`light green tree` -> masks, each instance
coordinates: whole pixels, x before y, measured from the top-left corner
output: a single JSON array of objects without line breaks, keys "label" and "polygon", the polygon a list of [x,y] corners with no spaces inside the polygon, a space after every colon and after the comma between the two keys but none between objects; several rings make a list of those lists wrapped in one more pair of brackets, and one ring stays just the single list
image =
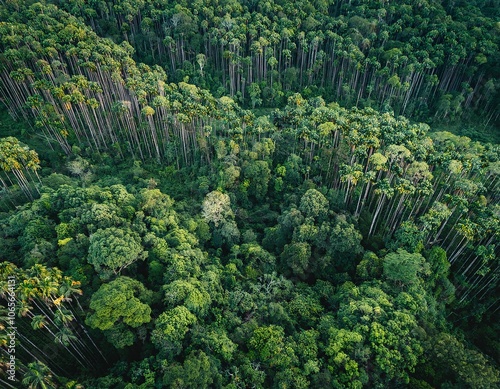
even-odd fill
[{"label": "light green tree", "polygon": [[[110,335],[118,341],[120,337],[116,335],[116,328],[122,324],[121,328],[123,331],[120,336],[129,338],[127,345],[132,344],[135,337],[128,327],[136,328],[146,323],[149,323],[151,319],[151,309],[148,304],[151,298],[151,292],[147,290],[141,282],[127,277],[121,276],[109,283],[103,284],[92,296],[90,303],[90,308],[92,312],[85,321],[87,325],[105,331],[111,330]],[[120,344],[113,342],[115,346]]]}]

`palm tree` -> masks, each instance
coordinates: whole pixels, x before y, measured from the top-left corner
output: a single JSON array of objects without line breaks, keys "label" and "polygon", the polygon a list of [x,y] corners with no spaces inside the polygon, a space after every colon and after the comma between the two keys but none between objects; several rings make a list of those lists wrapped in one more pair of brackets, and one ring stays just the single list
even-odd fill
[{"label": "palm tree", "polygon": [[67,309],[63,308],[58,308],[54,315],[54,321],[57,326],[62,325],[61,324],[65,326],[74,319],[74,316],[72,312]]},{"label": "palm tree", "polygon": [[[7,174],[7,178],[10,180],[10,176],[8,174],[11,173],[15,178],[17,183],[29,200],[34,200],[34,194],[29,178],[31,178],[30,171],[36,174],[39,182],[40,180],[36,171],[39,167],[39,159],[37,153],[20,143],[18,139],[13,137],[8,137],[0,139],[0,170]],[[34,189],[39,193],[35,185]],[[27,172],[28,179],[25,174]]]},{"label": "palm tree", "polygon": [[70,328],[66,327],[62,327],[60,331],[55,334],[55,340],[60,343],[67,347],[71,346],[71,342],[77,340],[77,338],[73,333]]},{"label": "palm tree", "polygon": [[39,361],[35,361],[37,362],[32,362],[27,365],[28,370],[27,370],[22,381],[23,385],[30,389],[35,389],[40,388],[44,389],[55,388],[56,386],[52,379],[52,375],[50,369],[46,365]]},{"label": "palm tree", "polygon": [[36,329],[47,328],[47,324],[46,317],[42,315],[36,315],[34,316],[33,316],[31,324],[33,329]]},{"label": "palm tree", "polygon": [[4,278],[5,277],[14,273],[17,268],[15,264],[14,264],[10,262],[7,261],[0,263],[0,277]]},{"label": "palm tree", "polygon": [[18,317],[25,317],[32,313],[33,308],[34,307],[30,306],[28,302],[23,300],[18,300],[17,303],[18,313]]},{"label": "palm tree", "polygon": [[68,302],[72,301],[71,295],[72,296],[76,294],[81,295],[82,295],[82,290],[78,288],[80,286],[80,282],[72,280],[71,278],[66,276],[61,282],[59,289],[59,293],[64,297],[63,301],[68,301]]}]

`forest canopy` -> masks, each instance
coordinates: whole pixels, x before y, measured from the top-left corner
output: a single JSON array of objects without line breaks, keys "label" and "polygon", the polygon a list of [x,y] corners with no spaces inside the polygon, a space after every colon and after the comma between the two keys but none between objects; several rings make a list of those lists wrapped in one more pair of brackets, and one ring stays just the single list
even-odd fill
[{"label": "forest canopy", "polygon": [[[308,1],[170,1],[153,0],[71,1],[6,1],[0,4],[0,169],[0,386],[39,388],[404,388],[495,388],[500,385],[499,300],[500,165],[499,130],[500,76],[499,69],[500,5],[495,1]],[[15,348],[15,369],[10,366]]]}]

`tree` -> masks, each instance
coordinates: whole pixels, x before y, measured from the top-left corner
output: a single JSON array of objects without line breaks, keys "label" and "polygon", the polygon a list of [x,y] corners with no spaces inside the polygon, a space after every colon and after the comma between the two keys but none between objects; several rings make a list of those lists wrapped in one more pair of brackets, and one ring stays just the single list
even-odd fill
[{"label": "tree", "polygon": [[309,217],[323,219],[327,217],[328,215],[329,204],[328,201],[323,194],[315,189],[309,189],[302,197],[300,203],[299,209],[303,212],[306,217]]},{"label": "tree", "polygon": [[297,358],[292,347],[289,345],[284,336],[284,331],[282,327],[274,325],[256,328],[248,343],[251,352],[270,369],[285,369],[290,367],[297,363]]},{"label": "tree", "polygon": [[83,184],[91,180],[92,174],[90,163],[85,159],[78,155],[76,158],[67,163],[67,167],[71,174],[77,176],[81,179]]},{"label": "tree", "polygon": [[403,312],[396,311],[391,319],[384,325],[374,322],[371,323],[369,339],[371,348],[375,353],[375,363],[382,376],[386,375],[388,383],[392,380],[408,383],[409,379],[409,374],[414,368],[418,361],[419,356],[423,353],[423,348],[419,339],[413,333],[417,326],[415,318],[410,314]]},{"label": "tree", "polygon": [[100,229],[90,236],[90,244],[88,258],[88,262],[93,265],[101,278],[108,279],[111,273],[115,275],[120,275],[121,271],[139,259],[144,260],[148,253],[143,251],[140,239],[138,235],[130,230],[128,231],[114,227],[105,229]]},{"label": "tree", "polygon": [[244,176],[249,182],[249,193],[254,196],[258,201],[262,201],[267,194],[268,189],[268,185],[271,178],[271,171],[267,162],[260,160],[246,162],[243,169]]},{"label": "tree", "polygon": [[52,380],[52,375],[50,369],[46,365],[39,361],[35,361],[37,362],[32,362],[27,365],[27,371],[24,376],[22,380],[23,385],[30,389],[35,389],[39,388],[44,389],[56,388],[56,384]]},{"label": "tree", "polygon": [[482,354],[473,349],[468,347],[454,336],[447,333],[440,333],[432,338],[426,351],[430,357],[429,361],[435,373],[434,379],[439,377],[438,381],[448,380],[458,386],[462,386],[478,388],[492,388],[497,386],[500,382],[500,371],[490,364],[489,360]]},{"label": "tree", "polygon": [[204,76],[203,70],[206,64],[206,57],[204,54],[200,53],[201,54],[197,54],[196,58],[196,62],[197,62],[200,68],[200,71],[201,77],[205,77]]},{"label": "tree", "polygon": [[299,243],[293,243],[285,245],[284,249],[281,255],[281,260],[282,266],[286,269],[290,269],[291,273],[296,276],[303,279],[306,278],[308,273],[310,264],[309,263],[311,256],[311,248],[309,244],[304,242]]},{"label": "tree", "polygon": [[211,303],[211,298],[210,296],[203,286],[202,283],[195,279],[183,280],[178,279],[163,287],[165,297],[164,299],[168,306],[182,305],[189,309],[193,313],[198,314],[202,316],[206,314]]},{"label": "tree", "polygon": [[382,266],[383,260],[378,257],[374,252],[366,251],[361,261],[358,265],[356,271],[357,276],[364,280],[375,279],[379,279],[382,273]]},{"label": "tree", "polygon": [[[93,294],[89,305],[92,312],[85,321],[87,325],[105,331],[112,331],[119,325],[123,323],[122,331],[120,336],[129,338],[125,345],[131,345],[136,338],[128,328],[136,328],[151,321],[151,309],[148,304],[151,298],[151,292],[148,291],[141,282],[128,277],[121,276],[110,282],[104,284]],[[122,346],[117,339],[112,343],[116,346]],[[113,332],[108,333],[113,336]]]},{"label": "tree", "polygon": [[260,106],[262,104],[261,93],[261,89],[258,83],[252,83],[248,88],[252,106],[254,110],[256,106]]},{"label": "tree", "polygon": [[[0,138],[0,172],[4,172],[6,176],[0,175],[0,183],[5,190],[9,190],[7,184],[4,179],[12,183],[9,173],[12,173],[17,183],[29,200],[33,200],[35,195],[39,192],[34,184],[41,181],[36,171],[40,168],[40,161],[37,153],[21,143],[17,138],[11,137]],[[37,180],[32,179],[31,172],[35,174]]]},{"label": "tree", "polygon": [[[319,231],[316,244],[320,247],[325,248],[327,254],[332,260],[332,264],[338,272],[354,272],[355,260],[357,256],[363,253],[363,248],[361,244],[362,239],[362,235],[352,224],[347,221],[344,215],[338,215],[335,221],[335,225],[331,228],[327,223],[323,223]],[[327,273],[331,273],[332,269],[324,268],[321,270]]]},{"label": "tree", "polygon": [[[383,284],[376,281],[362,283],[359,287],[349,282],[342,285],[337,296],[339,300],[339,308],[337,312],[337,328],[346,330],[345,337],[349,340],[347,344],[349,352],[344,351],[348,358],[340,352],[338,354],[332,353],[332,359],[338,358],[339,362],[345,365],[344,369],[353,368],[352,372],[354,379],[357,375],[360,381],[369,385],[397,386],[407,383],[409,379],[409,374],[416,366],[423,352],[422,337],[418,331],[417,320],[413,313],[401,309],[395,306],[395,299],[389,294],[382,290]],[[336,331],[326,322],[326,330]],[[373,364],[373,370],[366,369],[366,366]],[[338,371],[332,370],[334,379]],[[343,380],[348,380],[349,376],[344,376]],[[337,341],[335,336],[332,340]],[[355,363],[348,360],[352,359]]]},{"label": "tree", "polygon": [[185,306],[178,306],[162,313],[155,322],[155,328],[152,333],[152,342],[158,349],[166,351],[171,359],[180,352],[182,347],[182,343],[190,327],[197,322],[196,316],[191,313]]},{"label": "tree", "polygon": [[140,203],[140,209],[148,215],[152,216],[156,218],[165,218],[171,211],[174,201],[167,195],[163,193],[158,189],[143,189],[140,193],[139,199]]},{"label": "tree", "polygon": [[386,255],[383,260],[383,275],[389,280],[396,283],[400,286],[407,286],[419,282],[419,276],[426,275],[429,273],[428,265],[422,255],[418,254],[411,254],[401,248],[395,253],[391,253]]},{"label": "tree", "polygon": [[213,191],[207,194],[203,202],[202,209],[202,215],[207,222],[211,222],[217,227],[221,223],[234,216],[230,206],[230,199],[228,195],[223,193],[219,191]]},{"label": "tree", "polygon": [[330,328],[328,342],[325,351],[326,355],[330,358],[328,367],[330,371],[334,375],[337,385],[348,388],[360,388],[367,383],[368,378],[356,359],[356,354],[359,354],[362,347],[363,336],[357,332],[353,332],[342,329]]},{"label": "tree", "polygon": [[167,370],[164,376],[163,384],[169,387],[176,388],[184,387],[209,388],[214,381],[214,375],[218,375],[213,359],[208,356],[202,351],[193,351],[188,355],[183,364],[182,369],[180,366],[176,366]]},{"label": "tree", "polygon": [[404,221],[396,231],[391,242],[387,246],[394,250],[401,248],[411,253],[419,253],[423,248],[424,233],[413,221],[407,220],[409,221]]}]

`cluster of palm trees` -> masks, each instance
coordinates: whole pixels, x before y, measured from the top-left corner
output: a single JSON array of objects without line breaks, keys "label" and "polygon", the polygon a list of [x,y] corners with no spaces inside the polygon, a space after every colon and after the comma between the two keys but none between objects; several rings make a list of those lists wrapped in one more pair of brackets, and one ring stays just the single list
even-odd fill
[{"label": "cluster of palm trees", "polygon": [[462,6],[446,8],[444,4],[407,1],[394,4],[377,1],[322,3],[307,1],[289,3],[281,1],[226,3],[223,7],[216,1],[182,4],[160,1],[115,0],[75,8],[71,3],[58,1],[54,2],[88,21],[99,33],[113,35],[118,42],[125,39],[135,48],[140,57],[153,63],[164,64],[172,74],[180,73],[205,79],[214,91],[220,84],[231,97],[239,95],[243,100],[248,97],[245,92],[252,83],[258,83],[269,105],[284,91],[301,91],[307,87],[323,88],[337,100],[353,106],[361,102],[377,108],[391,106],[397,113],[427,115],[431,112],[440,118],[459,117],[464,110],[479,109],[486,122],[498,119],[498,80],[492,67],[499,44],[495,31],[495,18],[480,9],[484,4],[467,4],[467,13]]},{"label": "cluster of palm trees", "polygon": [[[436,244],[444,248],[456,274],[467,287],[463,289],[460,299],[464,301],[474,296],[482,297],[489,293],[498,281],[499,268],[497,243],[500,230],[500,220],[498,215],[500,151],[498,146],[486,145],[446,132],[429,133],[427,124],[413,124],[404,118],[385,113],[381,114],[371,109],[343,109],[334,104],[327,106],[319,99],[305,100],[298,94],[289,99],[289,105],[277,115],[276,122],[281,131],[293,140],[293,150],[312,166],[310,175],[317,173],[322,183],[341,194],[344,206],[364,223],[366,231],[362,231],[366,238],[382,239],[387,244],[404,222],[407,229],[410,222],[415,227],[425,248]],[[283,146],[286,142],[277,143],[277,153]]]},{"label": "cluster of palm trees", "polygon": [[[59,145],[67,154],[71,154],[73,145],[85,146],[91,151],[114,150],[119,156],[132,155],[134,159],[154,159],[159,162],[175,163],[179,166],[197,161],[206,163],[210,158],[210,129],[227,131],[238,116],[239,108],[223,99],[217,100],[206,91],[185,82],[167,84],[167,75],[161,67],[136,64],[130,56],[133,50],[127,43],[120,45],[99,37],[78,20],[53,6],[42,6],[38,4],[24,10],[20,17],[0,26],[0,45],[2,49],[0,72],[0,91],[13,117],[20,115],[33,123],[36,131],[51,143]],[[39,7],[44,7],[43,13],[35,15],[31,13]]]},{"label": "cluster of palm trees", "polygon": [[[18,317],[16,321],[16,355],[28,354],[33,362],[25,366],[21,362],[19,357],[17,368],[24,384],[30,387],[54,387],[50,376],[57,376],[46,366],[49,365],[64,369],[63,365],[56,362],[68,357],[82,368],[95,368],[105,360],[103,355],[80,321],[80,317],[84,312],[78,300],[78,296],[82,294],[80,283],[64,275],[58,268],[49,268],[44,265],[37,264],[26,270],[17,267],[8,261],[4,261],[0,266],[0,297],[6,300],[8,288],[8,276],[14,276],[16,280],[15,294],[16,298],[16,313]],[[4,312],[1,322],[6,323],[7,318]],[[32,330],[36,331],[35,337]],[[6,341],[3,337],[2,344]],[[2,354],[2,359],[7,355]]]},{"label": "cluster of palm trees", "polygon": [[19,140],[13,137],[7,137],[5,138],[0,138],[0,189],[5,192],[9,192],[9,187],[16,183],[29,200],[33,200],[39,193],[37,185],[40,181],[37,171],[40,168],[38,155],[35,150],[31,150],[26,146],[19,142]]}]

